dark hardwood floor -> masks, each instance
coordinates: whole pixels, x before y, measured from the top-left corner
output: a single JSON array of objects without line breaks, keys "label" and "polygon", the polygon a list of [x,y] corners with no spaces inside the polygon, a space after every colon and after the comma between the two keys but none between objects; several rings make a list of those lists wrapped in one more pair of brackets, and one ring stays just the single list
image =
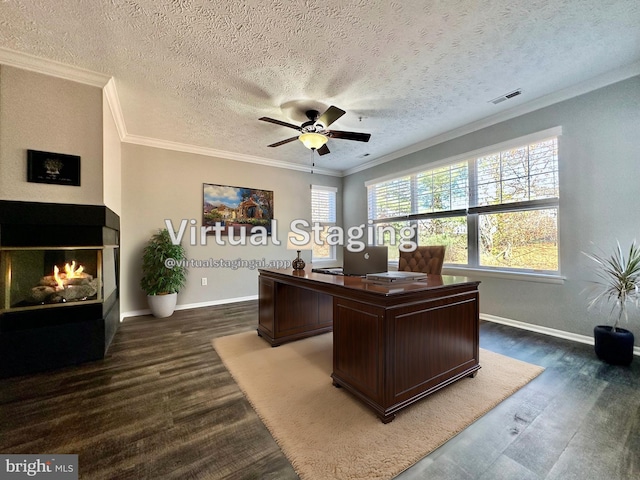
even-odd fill
[{"label": "dark hardwood floor", "polygon": [[[297,476],[220,361],[210,342],[214,338],[257,328],[257,301],[236,304],[179,311],[165,320],[144,316],[126,319],[120,327],[105,360],[52,372],[0,380],[0,453],[78,453],[81,479],[293,479]],[[592,347],[483,321],[481,328],[481,347],[546,367],[545,372],[439,449],[396,478],[400,479],[549,479],[640,479],[640,358],[630,367],[611,367],[596,360]]]},{"label": "dark hardwood floor", "polygon": [[439,449],[399,476],[397,480],[419,479],[542,480],[631,480],[640,478],[640,358],[636,357],[630,367],[614,367],[600,362],[595,356],[592,346],[482,321],[479,345],[483,348],[545,367],[542,374]]}]

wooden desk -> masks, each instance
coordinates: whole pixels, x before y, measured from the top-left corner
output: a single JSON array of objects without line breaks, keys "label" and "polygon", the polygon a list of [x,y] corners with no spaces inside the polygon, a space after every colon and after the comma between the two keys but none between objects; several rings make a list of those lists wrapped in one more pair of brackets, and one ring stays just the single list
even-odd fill
[{"label": "wooden desk", "polygon": [[361,278],[312,273],[309,265],[305,271],[265,269],[259,270],[259,320],[258,333],[273,346],[333,330],[333,384],[346,389],[375,411],[384,424],[392,421],[396,412],[449,384],[466,376],[473,377],[479,368],[479,311],[478,282],[462,277],[430,275],[427,281],[395,285],[382,285],[364,282]]}]

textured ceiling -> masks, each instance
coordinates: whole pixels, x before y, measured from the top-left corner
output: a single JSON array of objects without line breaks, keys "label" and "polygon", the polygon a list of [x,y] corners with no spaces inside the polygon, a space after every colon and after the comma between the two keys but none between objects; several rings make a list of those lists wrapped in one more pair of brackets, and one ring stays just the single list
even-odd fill
[{"label": "textured ceiling", "polygon": [[[369,143],[329,139],[331,154],[316,158],[316,165],[335,170],[347,170],[441,134],[617,69],[640,61],[640,3],[636,0],[486,0],[318,1],[250,0],[245,2],[190,0],[0,0],[0,47],[114,76],[127,134],[302,165],[311,164],[310,152],[298,141],[271,149],[267,145],[297,134],[291,129],[257,120],[266,116],[297,124],[304,120],[299,113],[308,106],[323,108],[333,104],[348,112],[330,128],[372,133]],[[521,87],[523,94],[496,106],[488,101]]]}]

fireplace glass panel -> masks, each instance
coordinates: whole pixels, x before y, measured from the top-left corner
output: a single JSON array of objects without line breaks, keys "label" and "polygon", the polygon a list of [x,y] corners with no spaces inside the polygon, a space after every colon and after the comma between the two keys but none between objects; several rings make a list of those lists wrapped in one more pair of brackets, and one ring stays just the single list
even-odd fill
[{"label": "fireplace glass panel", "polygon": [[102,251],[102,267],[103,293],[102,298],[107,299],[117,290],[117,275],[118,267],[117,262],[116,247],[105,247]]},{"label": "fireplace glass panel", "polygon": [[[103,248],[8,248],[0,250],[0,265],[5,281],[5,286],[0,294],[0,306],[3,311],[21,310],[48,307],[58,307],[83,303],[92,303],[101,302],[104,297],[103,290]],[[114,248],[107,248],[107,254],[112,272],[108,276],[109,293],[116,290]]]}]

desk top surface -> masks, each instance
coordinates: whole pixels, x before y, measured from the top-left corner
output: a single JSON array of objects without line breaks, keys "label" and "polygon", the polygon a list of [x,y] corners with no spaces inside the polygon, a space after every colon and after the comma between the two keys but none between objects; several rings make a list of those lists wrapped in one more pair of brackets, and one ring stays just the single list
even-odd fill
[{"label": "desk top surface", "polygon": [[386,283],[369,281],[364,278],[355,276],[346,276],[312,272],[312,265],[308,265],[304,270],[282,269],[259,269],[260,274],[274,275],[292,281],[299,279],[303,282],[308,281],[341,287],[383,295],[392,295],[422,291],[462,285],[476,285],[480,283],[463,276],[437,275],[429,275],[426,280],[411,282],[399,281]]}]

